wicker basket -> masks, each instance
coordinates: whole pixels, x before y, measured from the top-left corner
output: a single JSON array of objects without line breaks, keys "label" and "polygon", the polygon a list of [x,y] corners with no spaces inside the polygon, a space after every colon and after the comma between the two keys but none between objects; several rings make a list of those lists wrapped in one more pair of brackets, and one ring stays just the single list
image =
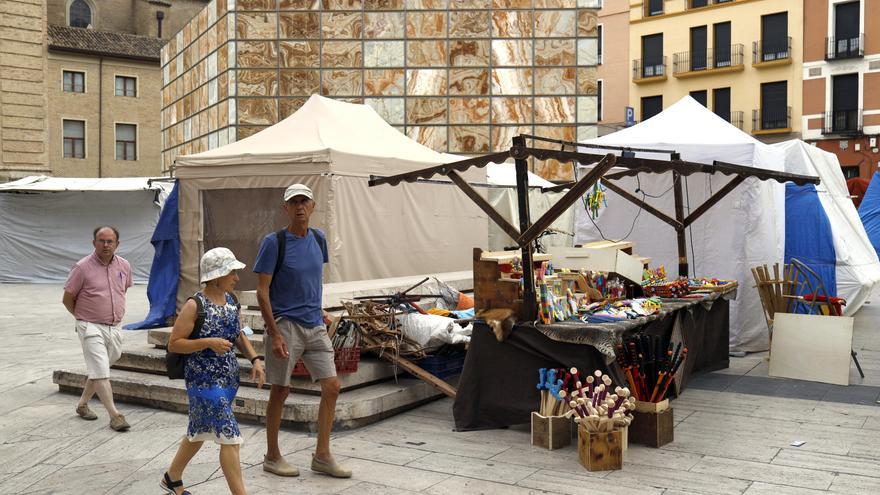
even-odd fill
[{"label": "wicker basket", "polygon": [[658,284],[643,286],[643,292],[646,297],[677,298],[688,295],[690,291],[687,280],[680,280],[662,284]]},{"label": "wicker basket", "polygon": [[[360,358],[360,347],[336,348],[333,356],[337,374],[351,374],[357,371]],[[301,359],[296,362],[291,376],[308,376],[311,375]]]}]

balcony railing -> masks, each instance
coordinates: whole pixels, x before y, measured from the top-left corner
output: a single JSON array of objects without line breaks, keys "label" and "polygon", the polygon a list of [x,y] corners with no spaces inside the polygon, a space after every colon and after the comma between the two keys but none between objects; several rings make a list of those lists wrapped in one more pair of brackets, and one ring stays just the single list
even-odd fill
[{"label": "balcony railing", "polygon": [[856,37],[826,37],[826,51],[825,60],[831,60],[858,58],[864,56],[864,34],[861,34]]},{"label": "balcony railing", "polygon": [[699,71],[714,69],[735,67],[743,65],[743,53],[744,49],[742,44],[736,44],[728,47],[726,46],[713,49],[677,53],[673,55],[673,70],[674,74],[678,74]]},{"label": "balcony railing", "polygon": [[858,134],[862,132],[862,109],[854,110],[833,110],[825,113],[823,128],[823,134]]},{"label": "balcony railing", "polygon": [[666,58],[665,56],[660,59],[649,60],[639,59],[633,60],[633,80],[636,81],[658,77],[662,77],[666,75]]},{"label": "balcony railing", "polygon": [[757,64],[791,59],[791,37],[777,40],[762,40],[753,42],[753,64]]},{"label": "balcony railing", "polygon": [[744,113],[741,111],[734,111],[730,113],[729,122],[733,125],[737,127],[738,129],[743,130],[744,122]]},{"label": "balcony railing", "polygon": [[791,128],[791,106],[787,107],[773,107],[757,109],[753,110],[752,132],[771,131],[777,130],[782,131],[787,130]]}]

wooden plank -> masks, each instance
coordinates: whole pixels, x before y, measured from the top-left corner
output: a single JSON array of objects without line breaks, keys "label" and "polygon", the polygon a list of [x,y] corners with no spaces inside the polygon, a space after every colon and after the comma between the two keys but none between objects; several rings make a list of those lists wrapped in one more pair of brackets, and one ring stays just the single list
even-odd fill
[{"label": "wooden plank", "polygon": [[523,246],[532,243],[535,239],[573,204],[581,198],[583,194],[599,180],[605,172],[614,166],[616,162],[616,156],[608,154],[591,170],[583,177],[558,201],[553,205],[537,220],[526,230],[522,234],[517,240],[518,245]]},{"label": "wooden plank", "polygon": [[745,180],[745,177],[741,176],[736,176],[729,182],[709,198],[701,205],[684,219],[683,223],[685,227],[689,226],[713,206]]},{"label": "wooden plank", "polygon": [[[408,360],[397,355],[390,351],[377,354],[380,358],[395,364],[411,374],[424,381],[448,396],[455,399],[457,391],[452,386]],[[361,338],[367,344],[373,346],[377,346],[381,345],[378,340],[374,339],[367,335],[362,334]]]},{"label": "wooden plank", "polygon": [[641,199],[629,193],[610,181],[603,181],[603,185],[625,199],[633,203],[641,208],[648,213],[677,229],[681,228],[682,224],[659,210],[650,205]]},{"label": "wooden plank", "polygon": [[520,232],[511,224],[484,198],[459,175],[456,171],[452,170],[447,175],[459,188],[505,232],[511,239],[515,239],[520,236]]}]

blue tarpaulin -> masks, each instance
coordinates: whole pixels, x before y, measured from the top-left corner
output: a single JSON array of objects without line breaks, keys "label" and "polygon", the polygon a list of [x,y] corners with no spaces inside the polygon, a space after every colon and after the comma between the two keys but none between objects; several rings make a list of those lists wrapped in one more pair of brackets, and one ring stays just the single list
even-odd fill
[{"label": "blue tarpaulin", "polygon": [[151,238],[151,243],[154,248],[154,256],[150,272],[147,294],[150,305],[150,311],[145,320],[127,325],[124,329],[145,329],[165,326],[167,318],[175,314],[180,262],[180,245],[178,211],[178,189],[179,183],[175,183],[174,188],[166,200],[162,210],[156,227]]},{"label": "blue tarpaulin", "polygon": [[858,212],[869,239],[875,250],[880,254],[880,180],[877,179],[880,177],[880,172],[875,172],[859,207]]},{"label": "blue tarpaulin", "polygon": [[[824,284],[828,296],[837,296],[836,267],[836,252],[834,247],[832,227],[814,185],[799,186],[787,182],[785,202],[785,263],[789,263],[792,258],[796,258],[815,272]],[[817,280],[811,280],[813,287],[817,285]]]}]

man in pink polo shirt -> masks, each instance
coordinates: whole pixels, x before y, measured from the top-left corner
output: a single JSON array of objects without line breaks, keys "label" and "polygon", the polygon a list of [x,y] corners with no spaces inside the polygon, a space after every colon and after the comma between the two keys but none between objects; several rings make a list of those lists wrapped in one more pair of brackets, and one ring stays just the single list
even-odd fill
[{"label": "man in pink polo shirt", "polygon": [[86,420],[94,420],[98,417],[88,408],[88,402],[96,393],[110,416],[110,427],[116,431],[124,431],[130,428],[124,417],[115,407],[109,377],[110,365],[120,358],[122,350],[122,337],[119,325],[125,313],[125,293],[132,283],[130,263],[115,254],[119,244],[118,230],[110,226],[100,226],[93,233],[94,252],[78,261],[71,271],[64,287],[63,304],[76,320],[76,331],[80,339],[86,363],[88,377],[75,413]]}]

